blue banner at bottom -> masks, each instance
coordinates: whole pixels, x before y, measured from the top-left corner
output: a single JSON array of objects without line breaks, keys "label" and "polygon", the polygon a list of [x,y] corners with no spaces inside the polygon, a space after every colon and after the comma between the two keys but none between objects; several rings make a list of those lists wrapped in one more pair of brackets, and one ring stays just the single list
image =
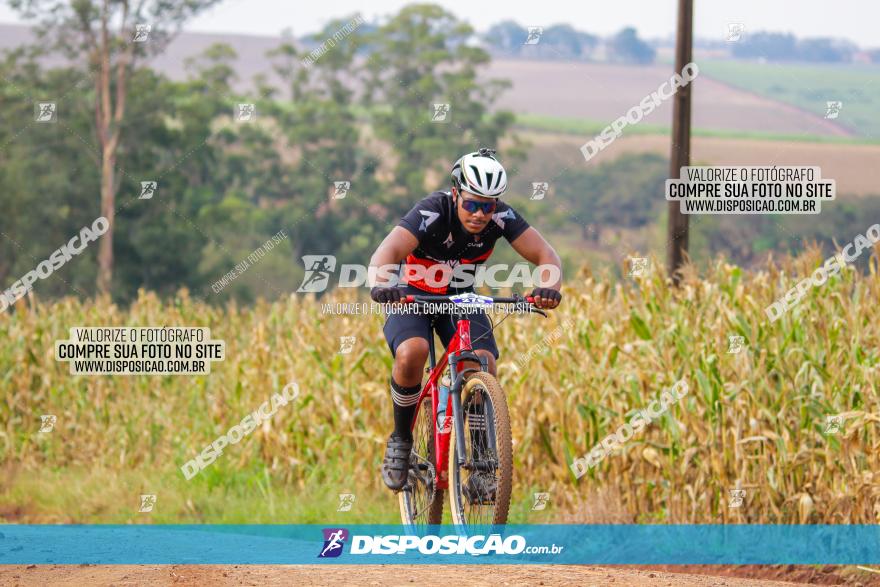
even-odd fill
[{"label": "blue banner at bottom", "polygon": [[393,525],[5,525],[0,526],[0,564],[390,564],[630,564],[643,565],[726,564],[880,564],[880,527],[867,525],[514,525],[463,529],[452,526],[432,526],[416,529]]}]

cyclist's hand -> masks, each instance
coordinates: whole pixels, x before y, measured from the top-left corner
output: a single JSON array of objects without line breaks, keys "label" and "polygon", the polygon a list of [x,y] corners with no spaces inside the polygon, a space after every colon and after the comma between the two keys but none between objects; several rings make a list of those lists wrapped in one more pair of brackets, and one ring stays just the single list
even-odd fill
[{"label": "cyclist's hand", "polygon": [[400,302],[404,295],[403,290],[395,287],[384,287],[379,286],[371,288],[371,299],[376,302],[381,303],[391,303]]},{"label": "cyclist's hand", "polygon": [[561,294],[559,291],[549,288],[535,288],[530,295],[534,300],[534,305],[539,308],[550,309],[557,307],[561,300]]}]

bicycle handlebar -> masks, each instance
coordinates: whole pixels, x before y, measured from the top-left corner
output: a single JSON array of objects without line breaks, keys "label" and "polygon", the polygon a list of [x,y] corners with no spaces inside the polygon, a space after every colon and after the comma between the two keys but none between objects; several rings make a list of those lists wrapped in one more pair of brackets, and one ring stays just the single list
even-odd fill
[{"label": "bicycle handlebar", "polygon": [[[515,294],[513,297],[497,297],[485,296],[492,300],[492,304],[521,304],[525,302],[529,304],[529,312],[537,313],[545,317],[548,317],[544,310],[533,305],[534,303],[534,297]],[[417,295],[409,294],[401,298],[401,303],[420,303],[449,302],[452,296],[448,295]]]},{"label": "bicycle handlebar", "polygon": [[[411,295],[402,296],[401,301],[406,303],[419,302],[429,303],[434,302],[448,302],[451,296],[447,295]],[[535,302],[533,296],[515,296],[513,297],[491,297],[493,303],[519,303],[526,302],[532,304]]]}]

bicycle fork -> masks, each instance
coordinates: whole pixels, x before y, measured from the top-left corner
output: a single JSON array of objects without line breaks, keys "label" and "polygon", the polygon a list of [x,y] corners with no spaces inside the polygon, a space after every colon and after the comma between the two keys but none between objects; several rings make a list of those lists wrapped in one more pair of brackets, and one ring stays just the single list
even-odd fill
[{"label": "bicycle fork", "polygon": [[[465,351],[461,354],[466,356],[460,357],[457,353],[449,356],[449,370],[456,376],[449,392],[452,399],[452,412],[456,443],[452,457],[456,459],[457,464],[462,468],[471,469],[476,463],[468,463],[466,453],[466,435],[470,432],[465,430],[462,400],[462,392],[467,375],[472,372],[488,371],[488,364],[485,358],[474,353]],[[486,422],[488,441],[488,448],[492,454],[497,454],[497,449],[494,431],[494,415],[492,410],[491,403],[487,403],[484,411]],[[482,369],[466,368],[458,373],[457,366],[461,360],[478,360]]]}]

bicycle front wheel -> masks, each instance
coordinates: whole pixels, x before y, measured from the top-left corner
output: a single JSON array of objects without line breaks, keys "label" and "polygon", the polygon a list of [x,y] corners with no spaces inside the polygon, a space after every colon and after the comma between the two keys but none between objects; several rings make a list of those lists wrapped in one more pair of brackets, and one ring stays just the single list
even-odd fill
[{"label": "bicycle front wheel", "polygon": [[450,503],[453,523],[458,526],[506,525],[511,496],[513,468],[512,461],[512,437],[506,395],[497,380],[487,372],[473,373],[464,386],[462,392],[462,410],[465,451],[465,462],[459,465],[455,450],[456,442],[456,431],[453,427],[450,443],[449,473]]}]

